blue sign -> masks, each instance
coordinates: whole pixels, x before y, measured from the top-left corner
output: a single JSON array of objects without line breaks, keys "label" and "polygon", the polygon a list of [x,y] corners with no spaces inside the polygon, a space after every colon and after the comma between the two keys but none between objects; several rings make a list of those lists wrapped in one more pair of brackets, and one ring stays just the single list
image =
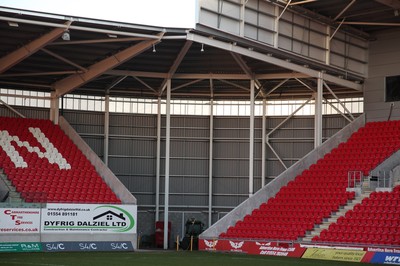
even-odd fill
[{"label": "blue sign", "polygon": [[370,262],[373,263],[385,264],[400,265],[400,254],[396,253],[390,253],[377,252],[374,256]]},{"label": "blue sign", "polygon": [[75,251],[132,251],[134,250],[131,242],[127,241],[111,241],[107,242],[46,242],[42,243],[43,251],[52,252]]}]

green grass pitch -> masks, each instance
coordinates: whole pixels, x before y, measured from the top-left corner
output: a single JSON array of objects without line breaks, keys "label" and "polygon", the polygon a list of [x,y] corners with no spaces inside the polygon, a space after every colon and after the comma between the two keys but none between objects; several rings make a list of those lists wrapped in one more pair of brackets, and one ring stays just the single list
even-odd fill
[{"label": "green grass pitch", "polygon": [[238,254],[226,253],[202,252],[196,251],[191,252],[187,251],[139,251],[135,252],[92,252],[82,253],[78,252],[50,253],[0,253],[0,265],[27,266],[90,266],[122,266],[126,265],[141,266],[243,266],[295,266],[308,266],[320,265],[329,266],[354,265],[352,266],[373,265],[371,264],[331,261],[327,261],[303,259],[279,257]]}]

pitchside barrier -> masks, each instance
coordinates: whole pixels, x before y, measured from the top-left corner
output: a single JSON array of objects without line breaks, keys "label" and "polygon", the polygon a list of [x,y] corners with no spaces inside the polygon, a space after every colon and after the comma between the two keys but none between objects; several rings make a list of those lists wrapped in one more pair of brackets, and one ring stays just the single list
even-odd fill
[{"label": "pitchside barrier", "polygon": [[259,255],[279,256],[312,259],[337,261],[358,262],[385,264],[400,265],[400,249],[392,248],[351,247],[330,246],[310,245],[304,245],[300,243],[290,243],[271,241],[237,240],[221,239],[199,239],[199,250],[208,251],[224,252],[241,253]]},{"label": "pitchside barrier", "polygon": [[137,205],[129,205],[90,204],[48,204],[43,208],[0,208],[0,252],[21,252],[46,251],[50,252],[59,251],[130,251],[134,250],[136,246],[137,218]]}]

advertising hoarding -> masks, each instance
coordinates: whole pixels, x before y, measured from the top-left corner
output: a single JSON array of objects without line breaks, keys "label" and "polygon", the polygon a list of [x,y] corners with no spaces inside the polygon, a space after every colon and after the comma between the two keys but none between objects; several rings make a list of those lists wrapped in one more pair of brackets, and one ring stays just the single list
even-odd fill
[{"label": "advertising hoarding", "polygon": [[132,234],[136,233],[137,205],[111,205],[107,204],[103,205],[91,204],[47,204],[47,208],[42,210],[41,227],[41,232],[46,233],[128,233]]}]

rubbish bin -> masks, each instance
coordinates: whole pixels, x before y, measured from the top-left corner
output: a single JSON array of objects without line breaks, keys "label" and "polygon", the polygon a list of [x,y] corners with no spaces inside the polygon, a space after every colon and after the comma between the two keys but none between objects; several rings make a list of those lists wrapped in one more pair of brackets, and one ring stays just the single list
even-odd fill
[{"label": "rubbish bin", "polygon": [[[156,222],[155,235],[155,243],[157,248],[163,248],[164,238],[164,221],[158,221]],[[171,222],[168,222],[168,238],[167,243],[169,244],[170,237],[171,231]]]}]

